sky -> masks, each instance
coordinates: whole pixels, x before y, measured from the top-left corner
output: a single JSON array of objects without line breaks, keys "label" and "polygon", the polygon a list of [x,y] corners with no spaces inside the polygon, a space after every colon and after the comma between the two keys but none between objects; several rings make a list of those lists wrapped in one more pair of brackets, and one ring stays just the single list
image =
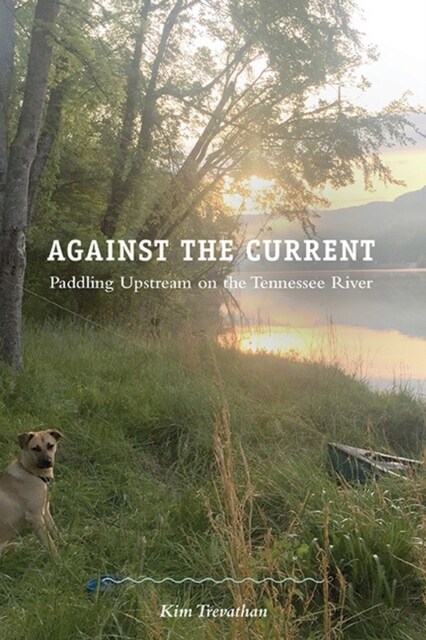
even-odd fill
[{"label": "sky", "polygon": [[362,98],[371,109],[380,108],[407,90],[413,91],[413,104],[420,103],[426,106],[426,86],[425,75],[426,53],[426,0],[356,0],[363,13],[363,18],[358,17],[355,22],[356,27],[366,34],[366,40],[377,46],[380,54],[379,60],[365,68],[365,72],[373,85]]},{"label": "sky", "polygon": [[[377,46],[380,56],[378,61],[363,67],[362,72],[373,85],[367,91],[354,93],[351,97],[360,104],[372,110],[378,110],[407,91],[413,92],[410,99],[413,105],[421,105],[426,108],[426,82],[425,78],[426,58],[426,0],[356,0],[363,14],[355,19],[354,25],[366,35],[366,41]],[[374,192],[365,192],[361,179],[355,185],[336,191],[328,189],[323,193],[332,201],[332,208],[347,207],[379,200],[393,200],[403,193],[420,189],[426,184],[426,144],[402,150],[397,148],[384,154],[384,159],[394,172],[395,177],[406,181],[406,186],[391,185],[386,187],[376,182]],[[426,134],[426,115],[422,126]]]}]

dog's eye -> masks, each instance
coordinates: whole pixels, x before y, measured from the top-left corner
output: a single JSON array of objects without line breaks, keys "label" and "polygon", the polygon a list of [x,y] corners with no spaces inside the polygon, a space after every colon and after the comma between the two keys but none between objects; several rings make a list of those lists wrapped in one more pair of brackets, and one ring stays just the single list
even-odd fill
[{"label": "dog's eye", "polygon": [[52,450],[54,447],[54,445],[50,443],[47,444],[47,449],[50,450]]},{"label": "dog's eye", "polygon": [[38,446],[32,447],[33,452],[34,451],[39,452],[41,451],[41,447],[37,445]]}]

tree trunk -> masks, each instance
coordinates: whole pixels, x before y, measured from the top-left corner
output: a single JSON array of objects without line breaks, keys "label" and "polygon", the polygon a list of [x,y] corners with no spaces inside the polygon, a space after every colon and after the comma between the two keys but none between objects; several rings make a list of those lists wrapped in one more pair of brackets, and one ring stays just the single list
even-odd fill
[{"label": "tree trunk", "polygon": [[[113,178],[111,194],[101,225],[101,231],[109,238],[114,237],[124,205],[133,192],[142,174],[147,162],[152,145],[152,136],[155,123],[155,110],[157,97],[156,90],[159,72],[166,53],[169,39],[177,23],[179,15],[184,9],[182,0],[176,0],[165,21],[156,53],[151,69],[151,73],[144,98],[144,102],[142,110],[142,123],[139,131],[137,145],[127,173],[121,161],[120,179]],[[131,75],[129,78],[127,99],[129,99],[129,87],[133,92],[136,88]],[[130,139],[128,133],[126,138],[120,140],[126,145]],[[120,160],[120,153],[117,159]]]},{"label": "tree trunk", "polygon": [[117,156],[115,162],[111,184],[111,190],[105,213],[101,222],[101,230],[109,239],[115,235],[118,217],[117,212],[126,198],[125,176],[132,148],[132,139],[134,135],[134,125],[140,98],[139,94],[141,77],[141,68],[142,50],[146,28],[146,24],[151,7],[151,0],[144,0],[141,8],[139,25],[135,37],[133,56],[129,69],[126,91],[126,100],[123,112],[122,126],[119,139]]},{"label": "tree trunk", "polygon": [[59,0],[38,0],[36,7],[32,31],[24,95],[17,132],[11,147],[8,161],[0,243],[0,358],[15,369],[19,368],[21,361],[21,332],[23,288],[26,264],[26,230],[28,219],[28,193],[31,167],[36,153],[48,83],[48,74],[51,62],[52,44],[49,34],[56,21],[59,9]]},{"label": "tree trunk", "polygon": [[15,9],[13,0],[0,0],[0,226],[1,224],[5,195],[8,151],[8,123],[9,101],[12,83],[13,69],[14,41],[14,13]]},{"label": "tree trunk", "polygon": [[33,223],[36,204],[40,184],[40,180],[50,156],[51,151],[60,130],[64,100],[70,83],[70,78],[68,77],[58,83],[51,91],[44,124],[39,138],[36,155],[31,168],[28,197],[28,224]]},{"label": "tree trunk", "polygon": [[0,298],[1,302],[0,313],[0,328],[1,332],[0,351],[1,359],[15,369],[19,369],[21,362],[21,335],[23,286],[26,263],[25,240],[25,230],[13,228],[2,232],[1,245]]}]

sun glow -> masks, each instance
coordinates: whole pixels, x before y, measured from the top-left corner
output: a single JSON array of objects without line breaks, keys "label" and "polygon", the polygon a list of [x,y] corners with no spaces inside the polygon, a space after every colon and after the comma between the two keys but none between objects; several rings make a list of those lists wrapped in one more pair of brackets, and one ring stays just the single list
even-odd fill
[{"label": "sun glow", "polygon": [[226,179],[223,199],[226,205],[239,212],[245,214],[257,214],[267,212],[268,206],[272,202],[277,188],[275,180],[262,178],[256,175],[253,175],[248,178],[238,183],[231,178]]},{"label": "sun glow", "polygon": [[304,338],[298,331],[286,328],[274,327],[267,331],[256,331],[243,332],[238,339],[238,345],[241,351],[246,352],[256,352],[263,351],[280,355],[284,355],[291,351],[296,351],[303,354],[307,349]]}]

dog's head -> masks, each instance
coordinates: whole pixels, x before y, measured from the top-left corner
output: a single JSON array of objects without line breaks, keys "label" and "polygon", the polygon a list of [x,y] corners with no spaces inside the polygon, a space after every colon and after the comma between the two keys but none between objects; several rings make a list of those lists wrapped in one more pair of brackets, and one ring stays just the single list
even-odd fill
[{"label": "dog's head", "polygon": [[19,434],[18,439],[19,444],[22,450],[20,460],[23,466],[29,471],[37,475],[51,475],[54,463],[58,442],[64,436],[59,430],[44,430],[36,432],[32,431]]}]

